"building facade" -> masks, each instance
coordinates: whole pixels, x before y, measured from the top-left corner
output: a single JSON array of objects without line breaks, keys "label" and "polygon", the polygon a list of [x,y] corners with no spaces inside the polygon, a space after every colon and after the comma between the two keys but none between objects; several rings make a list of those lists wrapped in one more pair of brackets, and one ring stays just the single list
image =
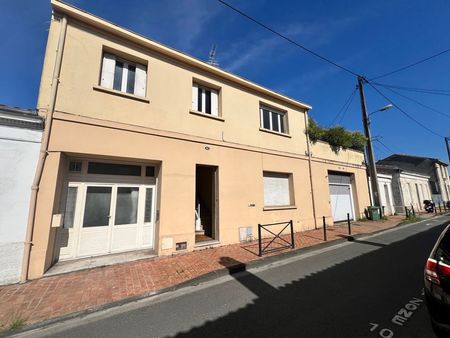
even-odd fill
[{"label": "building facade", "polygon": [[0,183],[0,284],[14,283],[19,281],[21,271],[29,205],[30,193],[40,147],[43,125],[42,119],[37,115],[36,111],[32,111],[4,106],[0,106],[0,170],[1,174]]},{"label": "building facade", "polygon": [[56,262],[137,250],[146,250],[160,256],[207,247],[230,244],[255,237],[257,224],[293,220],[295,232],[321,226],[324,215],[329,225],[350,213],[353,219],[360,218],[369,203],[365,168],[362,153],[344,149],[335,154],[327,143],[309,144],[306,133],[308,105],[284,96],[131,32],[64,3],[52,1],[53,15],[50,27],[38,102],[40,115],[52,120],[34,216],[32,245],[28,267],[28,278],[38,278]]},{"label": "building facade", "polygon": [[438,159],[400,154],[394,154],[377,162],[377,165],[397,168],[409,172],[424,176],[429,177],[429,185],[431,192],[431,199],[437,204],[450,201],[450,182],[448,168],[448,164]]},{"label": "building facade", "polygon": [[[385,174],[377,173],[378,181],[378,187],[380,194],[380,202],[383,209],[383,215],[388,216],[396,214],[395,202],[392,190],[392,174]],[[373,201],[373,196],[371,186],[369,183],[369,190]],[[369,180],[370,183],[370,177]]]},{"label": "building facade", "polygon": [[377,171],[385,175],[390,175],[392,178],[391,184],[395,213],[405,213],[405,207],[409,208],[413,207],[415,211],[424,211],[424,200],[432,200],[432,196],[430,180],[430,176],[428,176],[406,171],[397,167],[384,165],[377,165]]}]

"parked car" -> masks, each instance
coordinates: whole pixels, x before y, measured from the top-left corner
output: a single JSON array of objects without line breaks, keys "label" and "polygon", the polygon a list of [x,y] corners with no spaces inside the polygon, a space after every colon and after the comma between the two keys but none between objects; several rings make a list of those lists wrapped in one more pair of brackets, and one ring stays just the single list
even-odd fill
[{"label": "parked car", "polygon": [[439,333],[450,335],[450,229],[450,224],[440,235],[427,261],[424,274],[425,294],[425,298],[428,310],[435,330]]}]

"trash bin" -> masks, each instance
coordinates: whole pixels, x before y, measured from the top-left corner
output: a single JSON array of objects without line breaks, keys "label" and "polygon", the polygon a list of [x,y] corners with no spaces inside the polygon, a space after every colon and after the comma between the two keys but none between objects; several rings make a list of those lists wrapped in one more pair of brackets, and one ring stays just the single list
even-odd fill
[{"label": "trash bin", "polygon": [[381,216],[380,212],[380,208],[378,207],[377,207],[372,206],[368,207],[369,214],[369,218],[372,220],[380,220]]}]

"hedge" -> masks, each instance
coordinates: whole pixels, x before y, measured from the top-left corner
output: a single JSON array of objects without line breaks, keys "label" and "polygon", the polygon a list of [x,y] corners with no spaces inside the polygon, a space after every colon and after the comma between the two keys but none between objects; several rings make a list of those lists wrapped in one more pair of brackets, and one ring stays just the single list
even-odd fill
[{"label": "hedge", "polygon": [[351,149],[359,151],[363,151],[367,143],[367,139],[364,135],[359,132],[352,132],[347,130],[340,126],[329,128],[325,128],[321,127],[311,118],[309,118],[309,125],[307,130],[310,140],[314,143],[320,140],[328,143],[332,147],[333,151],[337,152],[341,149]]}]

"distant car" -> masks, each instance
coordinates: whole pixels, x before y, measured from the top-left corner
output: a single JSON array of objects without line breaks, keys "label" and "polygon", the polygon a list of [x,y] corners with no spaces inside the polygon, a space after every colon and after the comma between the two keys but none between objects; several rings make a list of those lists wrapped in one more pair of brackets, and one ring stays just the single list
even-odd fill
[{"label": "distant car", "polygon": [[425,296],[427,306],[434,328],[439,333],[450,335],[450,225],[441,233],[427,261],[424,274]]}]

